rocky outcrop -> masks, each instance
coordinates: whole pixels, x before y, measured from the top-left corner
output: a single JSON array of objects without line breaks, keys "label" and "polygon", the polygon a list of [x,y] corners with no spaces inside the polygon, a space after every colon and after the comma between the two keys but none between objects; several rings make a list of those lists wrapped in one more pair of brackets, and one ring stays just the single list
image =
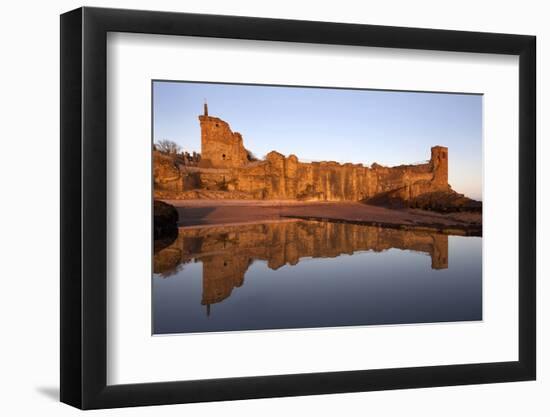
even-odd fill
[{"label": "rocky outcrop", "polygon": [[171,154],[167,154],[154,150],[153,153],[153,183],[155,192],[159,192],[164,191],[176,194],[186,188],[183,183],[183,176],[176,162],[175,156]]},{"label": "rocky outcrop", "polygon": [[171,244],[175,240],[178,235],[178,220],[179,216],[175,207],[162,201],[154,200],[153,212],[154,212],[153,217],[155,250],[159,250]]},{"label": "rocky outcrop", "polygon": [[431,192],[421,193],[411,198],[407,199],[403,197],[401,189],[394,190],[384,193],[377,194],[373,197],[366,200],[365,203],[392,208],[416,208],[426,210],[432,210],[444,213],[461,212],[465,211],[474,212],[482,212],[482,203],[471,199],[463,195],[456,192],[449,187],[447,190],[435,191]]},{"label": "rocky outcrop", "polygon": [[445,192],[432,192],[421,194],[408,203],[410,207],[433,210],[441,212],[461,212],[463,211],[482,212],[482,203],[471,199],[450,189]]}]

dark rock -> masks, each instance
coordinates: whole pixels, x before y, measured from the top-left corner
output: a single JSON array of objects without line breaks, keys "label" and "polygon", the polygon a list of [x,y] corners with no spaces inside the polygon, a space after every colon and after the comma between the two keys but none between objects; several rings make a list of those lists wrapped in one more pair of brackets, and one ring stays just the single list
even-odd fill
[{"label": "dark rock", "polygon": [[154,250],[155,252],[169,245],[177,238],[178,232],[178,222],[179,218],[178,213],[174,206],[158,200],[154,200]]},{"label": "dark rock", "polygon": [[395,209],[408,208],[416,208],[426,210],[431,210],[444,213],[463,212],[482,212],[482,203],[478,201],[471,199],[449,188],[448,190],[423,193],[408,200],[403,199],[400,190],[394,190],[379,194],[371,198],[363,201],[368,204],[386,207]]},{"label": "dark rock", "polygon": [[442,212],[462,212],[466,211],[471,212],[482,212],[482,203],[464,196],[464,195],[451,190],[444,192],[435,192],[425,193],[418,196],[411,202],[411,207],[432,210]]}]

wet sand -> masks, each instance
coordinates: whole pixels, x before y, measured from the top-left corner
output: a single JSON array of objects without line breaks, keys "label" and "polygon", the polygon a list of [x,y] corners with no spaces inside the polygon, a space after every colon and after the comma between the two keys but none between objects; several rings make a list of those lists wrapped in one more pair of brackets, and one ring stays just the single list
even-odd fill
[{"label": "wet sand", "polygon": [[415,209],[408,209],[398,210],[358,203],[336,202],[313,202],[307,203],[290,201],[210,200],[163,200],[175,206],[179,214],[179,226],[214,225],[220,225],[267,222],[294,219],[319,220],[360,224],[396,228],[407,230],[426,230],[455,235],[466,235],[481,236],[481,213],[461,213],[443,214],[435,212]]}]

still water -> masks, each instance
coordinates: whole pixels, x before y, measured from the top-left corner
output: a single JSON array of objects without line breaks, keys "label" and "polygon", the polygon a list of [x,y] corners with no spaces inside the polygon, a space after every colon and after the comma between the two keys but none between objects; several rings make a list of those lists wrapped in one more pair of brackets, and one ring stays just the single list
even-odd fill
[{"label": "still water", "polygon": [[482,238],[453,236],[421,231],[408,231],[343,223],[303,221],[288,221],[260,224],[180,228],[175,241],[156,245],[153,281],[153,334],[223,331],[441,322],[482,320]]}]

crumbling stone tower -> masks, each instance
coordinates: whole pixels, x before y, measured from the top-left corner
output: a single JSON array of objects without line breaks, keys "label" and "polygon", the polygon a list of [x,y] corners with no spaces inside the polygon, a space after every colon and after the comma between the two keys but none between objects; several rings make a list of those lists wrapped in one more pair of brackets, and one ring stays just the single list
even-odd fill
[{"label": "crumbling stone tower", "polygon": [[433,174],[433,178],[432,182],[435,188],[448,189],[448,148],[441,146],[435,146],[431,148],[431,157],[430,162],[432,166]]},{"label": "crumbling stone tower", "polygon": [[240,133],[232,131],[228,123],[216,117],[209,116],[206,102],[204,105],[204,114],[199,116],[201,131],[201,159],[200,166],[207,168],[229,168],[240,167],[244,165],[248,162],[248,153],[244,147],[242,137]]}]

